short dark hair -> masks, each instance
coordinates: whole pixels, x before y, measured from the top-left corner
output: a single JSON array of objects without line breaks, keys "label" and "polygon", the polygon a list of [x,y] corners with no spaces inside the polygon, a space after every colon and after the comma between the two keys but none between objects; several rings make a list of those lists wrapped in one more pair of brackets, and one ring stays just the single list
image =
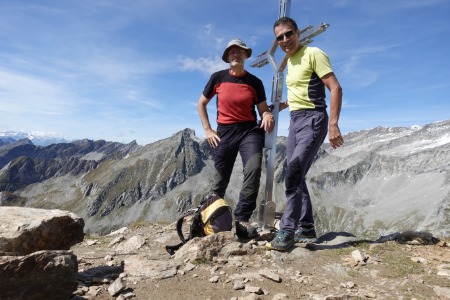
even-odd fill
[{"label": "short dark hair", "polygon": [[273,29],[274,29],[278,26],[284,24],[290,24],[294,31],[297,31],[298,27],[294,19],[285,16],[278,19],[274,24]]}]

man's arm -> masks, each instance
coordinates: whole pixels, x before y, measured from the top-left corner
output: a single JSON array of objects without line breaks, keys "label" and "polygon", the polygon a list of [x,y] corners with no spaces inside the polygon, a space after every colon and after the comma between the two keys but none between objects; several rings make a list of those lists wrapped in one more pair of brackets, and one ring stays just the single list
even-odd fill
[{"label": "man's arm", "polygon": [[218,142],[220,141],[219,135],[218,137],[217,132],[212,129],[210,124],[208,115],[207,110],[207,104],[209,103],[210,99],[206,98],[202,93],[198,101],[198,109],[200,117],[203,127],[205,131],[206,137],[210,146],[214,148],[218,146]]},{"label": "man's arm", "polygon": [[330,113],[329,126],[328,137],[331,145],[334,149],[342,145],[344,141],[340,131],[338,123],[342,105],[342,96],[343,94],[342,89],[334,73],[329,73],[321,78],[323,82],[330,92]]}]

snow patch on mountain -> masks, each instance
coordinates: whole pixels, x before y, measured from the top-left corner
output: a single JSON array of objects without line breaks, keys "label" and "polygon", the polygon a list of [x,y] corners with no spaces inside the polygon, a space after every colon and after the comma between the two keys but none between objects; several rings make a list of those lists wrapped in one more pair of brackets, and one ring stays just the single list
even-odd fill
[{"label": "snow patch on mountain", "polygon": [[0,132],[0,140],[5,141],[3,142],[9,143],[23,139],[29,139],[34,145],[41,146],[46,146],[57,143],[62,143],[69,142],[64,138],[56,135],[55,133],[51,132],[32,131],[31,133],[23,132],[2,131],[4,132]]}]

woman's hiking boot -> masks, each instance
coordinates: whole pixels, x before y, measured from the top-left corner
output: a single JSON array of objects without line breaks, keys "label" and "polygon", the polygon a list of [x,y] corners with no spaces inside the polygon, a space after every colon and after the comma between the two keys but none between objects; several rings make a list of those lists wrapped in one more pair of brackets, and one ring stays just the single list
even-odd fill
[{"label": "woman's hiking boot", "polygon": [[242,221],[235,221],[235,224],[236,234],[239,238],[248,239],[258,236],[257,227],[252,225],[251,224],[250,222]]}]

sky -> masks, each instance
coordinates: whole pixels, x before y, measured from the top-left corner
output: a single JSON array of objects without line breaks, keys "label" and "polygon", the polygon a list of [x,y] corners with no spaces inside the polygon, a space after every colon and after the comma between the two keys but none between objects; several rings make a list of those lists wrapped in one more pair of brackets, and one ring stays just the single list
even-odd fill
[{"label": "sky", "polygon": [[[253,49],[253,55],[246,62],[246,69],[263,81],[270,105],[273,71],[271,67],[254,68],[250,66],[259,54],[268,49],[274,41],[273,24],[278,17],[280,0],[121,0],[14,0],[0,0],[0,131],[25,132],[60,137],[70,140],[82,139],[103,140],[144,145],[169,137],[186,128],[193,129],[199,138],[206,137],[197,112],[197,102],[211,74],[229,66],[220,59],[228,41],[240,37]],[[327,54],[344,93],[339,125],[343,134],[378,127],[406,127],[450,119],[450,0],[291,0],[289,16],[296,20],[300,28],[325,23],[330,25],[326,31],[316,37],[310,45],[321,48]],[[288,111],[282,111],[278,121],[278,136],[287,136],[289,117]],[[209,121],[215,127],[215,97],[208,105]],[[282,51],[278,49],[276,59],[282,58]],[[282,99],[287,99],[285,90]]]}]

